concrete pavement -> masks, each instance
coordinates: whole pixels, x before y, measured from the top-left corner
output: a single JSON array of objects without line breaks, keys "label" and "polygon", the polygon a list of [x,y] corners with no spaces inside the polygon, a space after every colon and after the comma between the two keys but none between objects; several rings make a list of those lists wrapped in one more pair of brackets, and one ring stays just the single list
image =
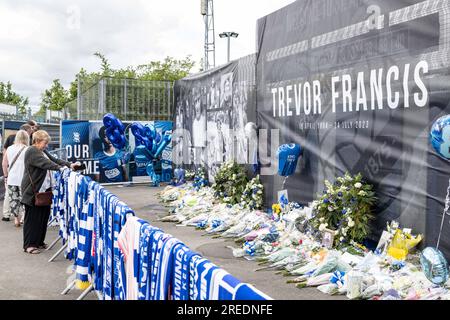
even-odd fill
[{"label": "concrete pavement", "polygon": [[[225,247],[229,245],[238,246],[232,241],[225,241],[221,239],[214,239],[202,232],[188,227],[178,227],[173,223],[163,223],[157,220],[167,214],[168,208],[160,205],[156,198],[156,194],[160,189],[142,185],[129,187],[107,187],[133,209],[140,218],[148,221],[153,225],[178,238],[193,250],[198,252],[242,281],[253,285],[273,298],[289,300],[302,299],[314,300],[321,299],[345,299],[340,296],[331,296],[323,294],[315,288],[297,289],[294,285],[286,283],[287,278],[277,274],[273,271],[254,271],[258,266],[256,262],[247,260],[242,258],[238,259],[233,257],[230,249]],[[67,271],[71,264],[62,255],[52,263],[47,262],[60,246],[60,242],[53,250],[36,255],[25,254],[22,249],[22,228],[15,228],[13,222],[7,223],[0,221],[0,281],[0,299],[50,299],[76,299],[81,291],[73,290],[63,297],[60,293],[66,286],[69,275]],[[46,242],[50,244],[57,236],[57,229],[52,227],[48,231]],[[95,294],[90,294],[87,299],[96,299]]]}]

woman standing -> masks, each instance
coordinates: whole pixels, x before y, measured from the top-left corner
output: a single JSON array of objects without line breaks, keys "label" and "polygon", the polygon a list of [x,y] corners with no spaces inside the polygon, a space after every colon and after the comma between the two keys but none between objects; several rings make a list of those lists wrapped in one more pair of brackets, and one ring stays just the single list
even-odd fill
[{"label": "woman standing", "polygon": [[38,130],[33,135],[33,145],[26,150],[25,157],[25,166],[23,179],[21,184],[22,192],[22,202],[25,206],[25,218],[23,231],[24,237],[24,251],[31,254],[36,254],[41,253],[39,249],[43,249],[47,246],[44,244],[50,212],[50,205],[38,206],[35,203],[36,193],[50,191],[52,186],[50,170],[61,170],[66,166],[74,169],[77,164],[72,164],[69,162],[53,157],[46,149],[50,140],[49,134],[43,130]]},{"label": "woman standing", "polygon": [[7,186],[7,190],[10,201],[9,204],[11,213],[15,218],[15,226],[20,228],[20,220],[19,215],[21,204],[21,192],[20,188],[24,172],[24,166],[25,152],[29,145],[29,134],[23,130],[19,130],[15,137],[14,144],[8,148],[6,152],[7,158],[7,176],[5,175]]}]

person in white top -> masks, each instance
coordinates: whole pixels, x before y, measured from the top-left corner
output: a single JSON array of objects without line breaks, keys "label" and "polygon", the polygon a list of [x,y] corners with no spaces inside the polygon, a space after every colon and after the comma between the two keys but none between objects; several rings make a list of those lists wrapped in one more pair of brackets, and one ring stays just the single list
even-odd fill
[{"label": "person in white top", "polygon": [[27,132],[23,130],[19,130],[16,135],[14,144],[7,149],[8,173],[5,177],[8,190],[7,190],[10,202],[10,212],[15,218],[15,226],[20,227],[20,218],[19,216],[21,204],[21,192],[20,188],[24,172],[24,162],[25,152],[29,145],[29,136]]}]

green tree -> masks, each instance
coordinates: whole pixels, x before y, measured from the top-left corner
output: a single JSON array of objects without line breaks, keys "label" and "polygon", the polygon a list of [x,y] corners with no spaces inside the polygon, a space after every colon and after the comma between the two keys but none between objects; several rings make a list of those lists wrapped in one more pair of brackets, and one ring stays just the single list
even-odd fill
[{"label": "green tree", "polygon": [[78,85],[78,81],[80,78],[82,83],[81,88],[83,92],[90,87],[98,82],[103,77],[111,77],[117,79],[133,79],[142,80],[165,81],[175,81],[180,79],[186,77],[195,65],[195,64],[190,55],[183,59],[176,59],[171,57],[167,57],[162,61],[152,61],[146,64],[143,64],[136,67],[130,66],[120,69],[112,69],[108,59],[101,53],[97,52],[93,54],[101,60],[101,72],[94,72],[88,73],[83,67],[77,74],[74,81],[71,83],[69,91],[71,100],[77,99]]},{"label": "green tree", "polygon": [[114,70],[111,70],[110,64],[107,58],[101,53],[99,52],[97,52],[93,54],[101,60],[102,76],[110,76],[113,71]]},{"label": "green tree", "polygon": [[61,111],[69,100],[69,93],[61,84],[59,79],[55,79],[52,84],[51,88],[44,91],[42,95],[41,105],[41,112],[45,112],[45,110]]},{"label": "green tree", "polygon": [[[167,57],[161,61],[151,61],[148,63],[136,66],[130,66],[119,69],[114,69],[104,54],[97,52],[93,55],[100,60],[100,70],[96,72],[88,72],[83,68],[77,73],[68,90],[68,98],[67,109],[73,113],[76,112],[76,100],[78,96],[78,91],[95,95],[95,87],[101,79],[107,78],[107,85],[105,88],[105,105],[109,111],[121,116],[122,108],[126,100],[127,106],[126,117],[130,117],[137,120],[148,118],[143,110],[150,107],[157,114],[164,113],[170,103],[169,97],[167,97],[167,84],[163,85],[156,83],[154,87],[149,83],[135,84],[128,87],[127,95],[125,98],[123,89],[124,85],[123,79],[155,81],[168,81],[172,82],[180,79],[186,77],[195,65],[195,63],[189,55],[183,59],[176,59],[172,57]],[[91,116],[88,112],[92,112],[92,117],[97,117],[97,102],[93,104],[83,104],[84,117]],[[48,95],[43,94],[43,98]],[[94,91],[90,90],[92,87]]]},{"label": "green tree", "polygon": [[28,98],[26,98],[20,95],[13,91],[12,86],[12,84],[8,81],[7,83],[1,82],[0,83],[0,103],[3,103],[13,105],[18,107],[18,110],[20,114],[26,114],[26,106],[27,106],[29,102]]},{"label": "green tree", "polygon": [[192,68],[194,67],[195,63],[189,55],[184,59],[178,60],[171,57],[167,57],[162,61],[153,61],[147,64],[141,65],[136,68],[137,79],[142,80],[169,81],[175,81],[183,78],[187,76]]}]

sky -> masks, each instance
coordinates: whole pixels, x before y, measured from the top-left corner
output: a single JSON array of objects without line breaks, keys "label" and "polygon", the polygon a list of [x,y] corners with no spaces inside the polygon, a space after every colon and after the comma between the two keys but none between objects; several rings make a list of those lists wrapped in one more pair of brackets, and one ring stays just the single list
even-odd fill
[{"label": "sky", "polygon": [[[0,3],[0,81],[11,81],[16,92],[29,98],[33,111],[40,103],[41,93],[50,86],[54,79],[59,79],[67,89],[75,75],[82,67],[91,72],[100,70],[99,60],[92,54],[98,51],[105,54],[113,68],[120,68],[164,59],[167,56],[182,59],[189,55],[198,63],[193,71],[198,71],[200,59],[204,56],[204,23],[200,11],[200,0],[169,0],[163,1],[145,0],[3,0]],[[218,37],[220,32],[231,31],[239,33],[238,38],[231,40],[231,59],[235,59],[255,52],[256,20],[295,1],[293,0],[214,0],[214,7],[216,42],[216,66],[227,62],[227,41]]]}]

